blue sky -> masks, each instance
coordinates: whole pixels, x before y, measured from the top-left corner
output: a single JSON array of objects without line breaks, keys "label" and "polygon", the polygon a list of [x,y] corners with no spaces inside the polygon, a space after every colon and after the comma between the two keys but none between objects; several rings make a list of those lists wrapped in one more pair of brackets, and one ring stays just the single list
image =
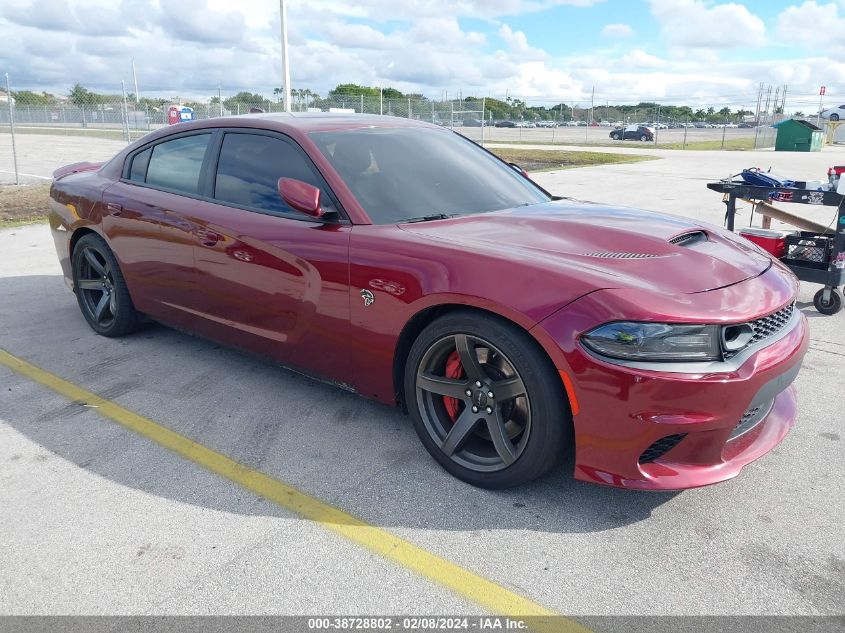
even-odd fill
[{"label": "blue sky", "polygon": [[[821,83],[834,101],[845,88],[845,0],[456,0],[288,0],[292,85],[324,93],[339,83],[392,86],[432,97],[444,95],[515,96],[534,102],[586,102],[595,86],[597,101],[623,102],[650,101],[736,107],[751,105],[760,82],[774,86],[787,85],[793,109],[812,110]],[[134,56],[142,92],[198,96],[214,94],[218,83],[229,93],[240,90],[271,94],[281,75],[277,0],[180,0],[178,11],[164,0],[5,0],[0,5],[0,29],[7,38],[0,53],[0,72],[9,72],[18,87],[64,90],[77,81],[97,89],[112,89],[131,77],[129,60]]]}]

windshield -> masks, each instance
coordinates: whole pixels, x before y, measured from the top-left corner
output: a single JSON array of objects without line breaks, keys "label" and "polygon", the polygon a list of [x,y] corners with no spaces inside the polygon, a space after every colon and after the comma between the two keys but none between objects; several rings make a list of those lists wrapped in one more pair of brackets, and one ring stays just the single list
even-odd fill
[{"label": "windshield", "polygon": [[310,136],[355,196],[374,224],[394,223],[437,215],[464,215],[546,202],[551,200],[546,194],[511,168],[471,142],[449,131],[427,128],[367,128],[353,130],[311,133]]}]

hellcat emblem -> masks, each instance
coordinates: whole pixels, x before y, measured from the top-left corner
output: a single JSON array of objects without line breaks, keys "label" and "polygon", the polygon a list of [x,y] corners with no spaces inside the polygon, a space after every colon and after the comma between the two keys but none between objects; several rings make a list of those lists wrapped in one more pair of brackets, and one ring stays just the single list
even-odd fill
[{"label": "hellcat emblem", "polygon": [[362,298],[365,306],[371,306],[374,302],[374,296],[371,290],[363,289],[359,292]]}]

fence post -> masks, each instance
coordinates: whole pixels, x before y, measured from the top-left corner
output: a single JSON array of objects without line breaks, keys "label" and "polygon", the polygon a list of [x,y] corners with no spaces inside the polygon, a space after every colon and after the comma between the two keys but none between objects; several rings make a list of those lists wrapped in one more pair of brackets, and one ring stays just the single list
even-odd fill
[{"label": "fence post", "polygon": [[726,125],[727,124],[723,123],[723,132],[721,145],[721,149],[724,150],[725,145]]},{"label": "fence post", "polygon": [[13,159],[15,175],[15,184],[19,186],[20,182],[18,168],[15,139],[14,110],[13,99],[10,87],[9,74],[5,73],[6,88],[7,100],[9,108],[9,118]]},{"label": "fence post", "polygon": [[684,126],[684,133],[683,144],[682,149],[686,149],[687,139],[687,134],[689,121],[688,117],[687,120]]},{"label": "fence post", "polygon": [[484,147],[485,138],[486,116],[486,97],[482,97],[482,105],[481,128],[481,146]]},{"label": "fence post", "polygon": [[124,131],[126,142],[130,143],[131,141],[129,129],[128,113],[127,102],[127,98],[125,88],[125,83],[122,79],[121,83],[123,103],[122,108]]},{"label": "fence post", "polygon": [[364,114],[364,97],[363,92],[360,96],[360,113]]}]

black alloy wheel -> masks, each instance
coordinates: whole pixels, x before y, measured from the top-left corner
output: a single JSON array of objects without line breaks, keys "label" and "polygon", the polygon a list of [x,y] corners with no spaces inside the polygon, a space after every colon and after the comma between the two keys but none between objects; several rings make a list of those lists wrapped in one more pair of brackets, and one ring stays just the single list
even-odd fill
[{"label": "black alloy wheel", "polygon": [[96,234],[89,234],[82,237],[75,246],[72,257],[74,286],[80,308],[86,320],[94,331],[102,335],[112,337],[121,336],[137,329],[141,322],[140,315],[136,312],[118,264],[113,254],[103,239]]},{"label": "black alloy wheel", "polygon": [[405,395],[420,438],[434,458],[455,476],[474,485],[491,488],[511,487],[533,479],[548,471],[565,453],[566,436],[572,422],[557,373],[544,353],[528,335],[514,325],[484,314],[456,313],[435,321],[419,337],[411,350],[406,371]]}]

